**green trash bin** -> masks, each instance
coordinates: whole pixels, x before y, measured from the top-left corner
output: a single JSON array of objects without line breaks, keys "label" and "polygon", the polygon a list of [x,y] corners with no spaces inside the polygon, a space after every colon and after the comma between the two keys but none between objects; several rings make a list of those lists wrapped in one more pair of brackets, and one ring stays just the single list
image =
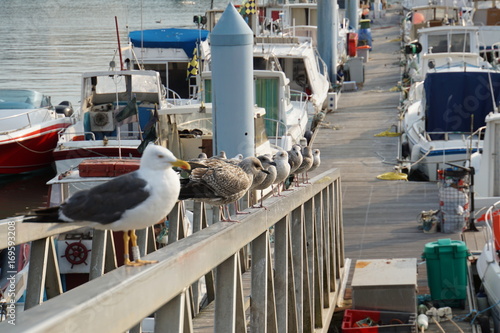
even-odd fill
[{"label": "green trash bin", "polygon": [[426,243],[422,258],[426,260],[428,284],[431,292],[431,299],[437,302],[437,306],[441,307],[446,306],[464,308],[467,294],[467,264],[468,250],[464,242],[448,239],[440,239],[436,242]]}]

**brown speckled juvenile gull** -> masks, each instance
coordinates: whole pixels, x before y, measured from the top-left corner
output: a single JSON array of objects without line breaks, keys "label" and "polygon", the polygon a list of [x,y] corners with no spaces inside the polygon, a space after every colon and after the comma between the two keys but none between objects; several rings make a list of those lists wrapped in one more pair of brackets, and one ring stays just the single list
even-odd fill
[{"label": "brown speckled juvenile gull", "polygon": [[[190,165],[192,169],[189,179],[181,179],[181,188],[179,196],[179,200],[190,199],[207,203],[216,206],[223,206],[237,201],[247,192],[252,184],[254,176],[263,172],[268,173],[263,168],[262,163],[255,157],[247,157],[241,161],[237,166],[225,160],[217,159],[210,159]],[[228,214],[227,217],[222,217],[222,221],[231,221],[227,205],[225,209]]]}]

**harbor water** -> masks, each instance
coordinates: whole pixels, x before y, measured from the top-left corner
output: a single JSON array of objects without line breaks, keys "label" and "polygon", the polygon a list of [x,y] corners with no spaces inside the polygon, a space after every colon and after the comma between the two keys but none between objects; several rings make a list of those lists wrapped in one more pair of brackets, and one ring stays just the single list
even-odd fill
[{"label": "harbor water", "polygon": [[[107,71],[112,60],[119,66],[118,43],[115,16],[122,46],[127,43],[127,35],[129,31],[152,28],[173,27],[197,27],[193,21],[194,15],[202,15],[211,8],[224,8],[228,2],[219,0],[93,0],[80,1],[59,0],[2,0],[2,10],[0,10],[0,39],[2,46],[0,53],[0,88],[34,89],[52,97],[52,103],[56,105],[63,101],[70,101],[74,108],[78,108],[80,101],[80,83],[82,73],[86,71]],[[30,175],[0,177],[0,218],[8,217],[31,208],[44,206],[47,199],[48,188],[45,183],[54,176],[53,170],[44,170]]]}]

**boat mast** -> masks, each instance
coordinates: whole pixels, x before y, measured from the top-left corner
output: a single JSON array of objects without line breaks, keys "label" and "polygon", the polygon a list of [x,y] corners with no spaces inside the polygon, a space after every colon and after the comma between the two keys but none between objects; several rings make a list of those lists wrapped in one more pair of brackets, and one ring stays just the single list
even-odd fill
[{"label": "boat mast", "polygon": [[120,69],[123,70],[124,70],[123,65],[123,61],[121,48],[120,41],[119,31],[118,27],[117,16],[115,16],[115,22],[117,38],[118,45],[118,49],[120,60]]}]

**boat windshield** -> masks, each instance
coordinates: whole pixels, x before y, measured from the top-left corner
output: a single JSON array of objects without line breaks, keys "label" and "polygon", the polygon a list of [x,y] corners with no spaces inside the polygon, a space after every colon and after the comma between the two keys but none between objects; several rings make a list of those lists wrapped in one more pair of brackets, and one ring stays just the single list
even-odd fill
[{"label": "boat windshield", "polygon": [[428,46],[432,53],[462,52],[470,52],[470,39],[466,33],[458,33],[456,34],[449,34],[433,35],[429,35],[428,40]]},{"label": "boat windshield", "polygon": [[50,98],[36,91],[30,90],[20,90],[4,89],[0,89],[0,109],[33,109],[46,107],[50,106]]},{"label": "boat windshield", "polygon": [[156,79],[157,78],[153,76],[139,75],[137,74],[133,76],[116,75],[102,76],[98,77],[97,82],[95,89],[96,94],[121,92],[125,92],[129,89],[128,84],[128,78],[132,78],[132,91],[137,92],[154,93],[158,91],[158,85]]}]

